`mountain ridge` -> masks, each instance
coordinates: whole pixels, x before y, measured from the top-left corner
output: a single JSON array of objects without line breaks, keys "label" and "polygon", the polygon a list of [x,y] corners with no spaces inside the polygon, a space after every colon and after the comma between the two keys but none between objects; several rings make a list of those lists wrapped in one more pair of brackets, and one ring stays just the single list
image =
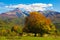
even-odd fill
[{"label": "mountain ridge", "polygon": [[[25,10],[23,11],[18,8],[17,8],[13,10],[5,13],[1,13],[0,16],[0,17],[3,16],[1,17],[6,17],[15,18],[16,17],[17,18],[29,16],[29,14],[30,12]],[[60,21],[60,12],[59,12],[48,10],[44,11],[37,11],[43,13],[43,15],[47,16],[46,17],[51,19],[54,24],[56,21],[56,23],[60,23],[59,19]]]}]

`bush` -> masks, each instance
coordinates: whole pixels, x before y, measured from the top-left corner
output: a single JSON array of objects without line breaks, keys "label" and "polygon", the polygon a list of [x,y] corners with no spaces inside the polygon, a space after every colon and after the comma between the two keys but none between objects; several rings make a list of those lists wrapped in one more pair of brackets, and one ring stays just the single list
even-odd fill
[{"label": "bush", "polygon": [[8,34],[8,30],[4,29],[1,29],[0,32],[0,36],[7,36]]},{"label": "bush", "polygon": [[16,32],[17,34],[21,36],[22,34],[22,26],[14,25],[16,26],[13,26],[11,30],[12,32]]}]

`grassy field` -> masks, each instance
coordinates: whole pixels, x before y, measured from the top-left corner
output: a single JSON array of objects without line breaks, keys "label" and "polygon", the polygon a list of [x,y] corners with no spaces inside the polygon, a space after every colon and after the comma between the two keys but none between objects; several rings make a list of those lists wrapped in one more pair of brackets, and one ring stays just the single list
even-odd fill
[{"label": "grassy field", "polygon": [[19,36],[11,37],[6,37],[0,36],[0,40],[60,40],[60,37],[55,37],[57,38],[53,37],[28,37],[30,36],[24,37],[17,37]]}]

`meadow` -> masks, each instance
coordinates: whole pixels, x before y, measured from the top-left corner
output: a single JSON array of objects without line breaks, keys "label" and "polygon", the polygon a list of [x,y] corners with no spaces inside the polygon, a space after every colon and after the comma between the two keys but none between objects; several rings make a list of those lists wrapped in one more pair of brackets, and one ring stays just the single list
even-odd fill
[{"label": "meadow", "polygon": [[5,36],[0,36],[0,40],[60,40],[60,37],[32,37],[28,36],[24,37],[16,36],[12,37],[14,36],[8,37],[9,36],[3,37]]}]

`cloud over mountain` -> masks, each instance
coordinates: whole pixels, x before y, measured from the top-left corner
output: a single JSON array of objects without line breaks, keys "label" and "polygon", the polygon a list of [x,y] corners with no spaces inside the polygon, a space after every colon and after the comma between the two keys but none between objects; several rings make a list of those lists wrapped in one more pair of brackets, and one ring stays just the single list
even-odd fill
[{"label": "cloud over mountain", "polygon": [[39,3],[27,4],[14,4],[16,5],[12,4],[8,5],[4,3],[0,2],[0,13],[5,12],[12,10],[16,9],[14,8],[18,8],[28,11],[37,11],[41,10],[39,11],[49,10],[53,8],[53,4],[51,4]]},{"label": "cloud over mountain", "polygon": [[53,6],[52,4],[48,4],[40,3],[35,3],[33,4],[20,4],[14,5],[4,6],[7,8],[11,9],[18,8],[22,8],[28,11],[37,11],[41,10],[41,11],[45,10],[49,8],[51,9]]}]

